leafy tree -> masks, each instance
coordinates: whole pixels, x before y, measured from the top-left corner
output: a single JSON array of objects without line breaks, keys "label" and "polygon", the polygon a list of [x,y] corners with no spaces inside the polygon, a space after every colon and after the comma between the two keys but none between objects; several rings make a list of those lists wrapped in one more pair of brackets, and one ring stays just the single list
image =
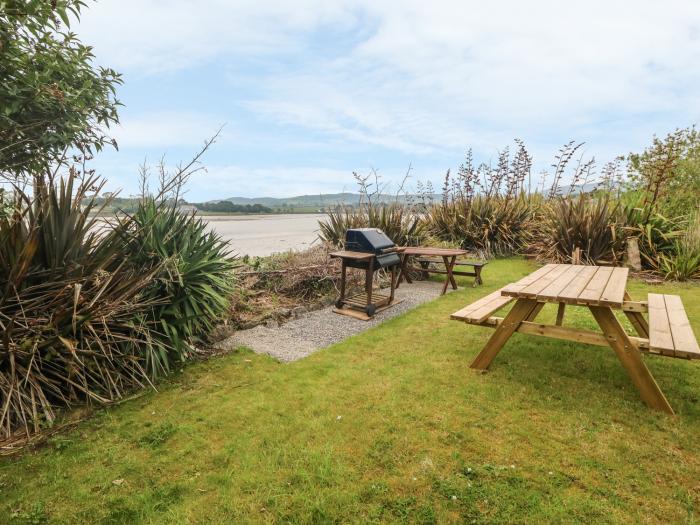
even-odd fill
[{"label": "leafy tree", "polygon": [[670,217],[687,216],[698,211],[700,204],[700,135],[695,127],[678,129],[662,138],[654,137],[652,144],[641,153],[628,155],[631,177],[631,187],[635,194],[641,194],[642,204],[646,216],[643,222],[646,223],[655,209]]},{"label": "leafy tree", "polygon": [[39,179],[73,147],[84,155],[89,155],[109,144],[117,144],[105,134],[111,124],[118,122],[117,109],[119,105],[114,89],[121,83],[121,76],[111,69],[93,66],[92,48],[81,43],[75,34],[69,31],[71,18],[78,20],[81,10],[87,6],[83,0],[0,0],[0,175],[17,178],[30,175]]}]

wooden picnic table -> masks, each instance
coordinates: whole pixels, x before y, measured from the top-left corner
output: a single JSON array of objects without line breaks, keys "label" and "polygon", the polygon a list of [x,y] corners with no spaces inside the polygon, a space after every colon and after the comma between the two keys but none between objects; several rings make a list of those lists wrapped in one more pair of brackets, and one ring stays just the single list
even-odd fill
[{"label": "wooden picnic table", "polygon": [[[448,285],[452,284],[452,288],[456,290],[457,286],[454,276],[475,276],[474,286],[482,284],[481,271],[486,262],[475,262],[457,261],[457,257],[463,256],[469,253],[468,250],[447,248],[425,247],[402,247],[397,250],[402,255],[402,262],[397,284],[397,288],[404,279],[409,283],[412,283],[408,270],[415,270],[425,274],[430,273],[445,274],[446,278],[442,290],[442,294],[446,293]],[[473,272],[454,270],[455,266],[473,266]],[[440,262],[444,264],[445,270],[431,268],[429,263]],[[408,260],[413,257],[417,257],[420,267],[411,266]]]},{"label": "wooden picnic table", "polygon": [[[476,369],[486,369],[514,332],[611,347],[629,374],[644,401],[651,407],[673,414],[673,410],[642,359],[641,352],[688,359],[700,359],[700,350],[679,296],[649,293],[647,301],[632,301],[627,291],[628,268],[620,268],[562,264],[548,264],[520,280],[501,289],[452,314],[451,318],[473,324],[495,328],[494,333],[470,366]],[[566,306],[584,307],[590,310],[602,332],[562,326]],[[558,307],[555,325],[536,323],[535,319],[546,303],[557,303]],[[615,315],[614,310],[622,311],[638,335],[628,335]],[[516,302],[504,319],[491,315],[512,301]],[[649,321],[645,318],[644,313],[648,313]]]}]

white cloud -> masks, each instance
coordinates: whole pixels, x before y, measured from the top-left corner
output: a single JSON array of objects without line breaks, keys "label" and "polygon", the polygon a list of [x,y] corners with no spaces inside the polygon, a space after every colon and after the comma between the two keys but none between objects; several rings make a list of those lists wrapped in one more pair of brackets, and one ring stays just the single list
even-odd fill
[{"label": "white cloud", "polygon": [[205,173],[197,174],[192,182],[190,191],[187,198],[193,200],[202,198],[196,187],[201,186],[209,186],[217,189],[217,195],[208,198],[225,198],[235,196],[260,196],[283,197],[312,194],[337,192],[342,190],[355,191],[351,171],[313,167],[305,167],[287,168],[283,167],[253,168],[232,165],[228,166],[209,165]]},{"label": "white cloud", "polygon": [[[202,143],[206,139],[211,137],[225,124],[214,116],[184,111],[169,111],[167,112],[155,112],[123,117],[119,125],[113,127],[110,131],[110,135],[116,139],[120,148],[131,147],[147,148],[154,147],[165,148],[173,146],[189,146]],[[232,138],[233,133],[230,126],[225,126],[219,141]]]},{"label": "white cloud", "polygon": [[632,11],[629,2],[588,2],[583,9],[562,9],[560,3],[533,2],[448,3],[402,2],[400,6],[379,2],[367,8],[379,22],[376,32],[346,55],[272,80],[264,94],[250,106],[288,122],[416,154],[472,144],[479,148],[502,143],[514,136],[531,136],[535,142],[559,134],[561,143],[577,134],[581,129],[626,122],[639,115],[649,115],[644,127],[645,141],[656,128],[659,114],[677,118],[676,125],[689,125],[700,116],[700,100],[696,88],[700,72],[694,65],[700,62],[700,2],[636,2]]},{"label": "white cloud", "polygon": [[84,11],[78,30],[82,38],[93,45],[100,60],[121,71],[157,73],[189,67],[223,54],[248,55],[267,53],[292,52],[299,41],[297,33],[312,29],[327,20],[343,25],[351,18],[342,6],[320,0],[301,0],[293,2],[261,2],[254,0],[200,0],[196,2],[189,0],[102,0]]},{"label": "white cloud", "polygon": [[[550,1],[524,2],[517,0],[485,2],[407,0],[305,1],[202,0],[196,3],[183,0],[104,0],[88,9],[78,30],[85,41],[94,43],[100,62],[139,76],[193,67],[209,61],[238,70],[240,63],[270,65],[245,70],[256,89],[242,104],[270,124],[270,137],[279,125],[296,127],[313,135],[313,141],[342,141],[400,153],[409,161],[418,156],[449,155],[471,145],[484,156],[518,136],[526,140],[543,166],[550,162],[556,146],[571,138],[589,141],[588,151],[602,160],[644,146],[652,134],[700,121],[700,2],[688,0],[655,1],[595,0],[580,4]],[[190,125],[184,125],[178,115],[169,117],[145,116],[125,123],[121,144],[154,142],[158,145],[199,143],[212,122],[229,120],[189,115]],[[224,167],[211,180],[225,185],[229,177],[252,190],[232,193],[289,193],[298,177],[310,192],[335,176],[313,167],[288,169],[269,167],[255,171]],[[286,176],[285,190],[276,191]]]}]

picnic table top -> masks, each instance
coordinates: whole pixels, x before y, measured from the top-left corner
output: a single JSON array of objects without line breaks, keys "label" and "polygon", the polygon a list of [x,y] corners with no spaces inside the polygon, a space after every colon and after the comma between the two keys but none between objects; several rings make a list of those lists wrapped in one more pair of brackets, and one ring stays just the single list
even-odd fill
[{"label": "picnic table top", "polygon": [[397,250],[407,255],[416,256],[422,255],[431,256],[459,256],[469,254],[468,250],[448,248],[426,247],[416,246],[418,247],[401,247]]},{"label": "picnic table top", "polygon": [[564,264],[548,264],[514,283],[505,286],[501,291],[502,295],[511,297],[535,299],[539,301],[586,305],[597,305],[621,308],[625,298],[626,287],[629,269],[620,267],[592,266]]}]

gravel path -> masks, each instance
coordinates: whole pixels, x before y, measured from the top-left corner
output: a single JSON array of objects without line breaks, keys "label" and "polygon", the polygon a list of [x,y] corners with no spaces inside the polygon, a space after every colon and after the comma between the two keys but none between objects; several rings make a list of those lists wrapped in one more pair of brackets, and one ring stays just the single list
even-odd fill
[{"label": "gravel path", "polygon": [[365,321],[334,313],[331,307],[305,313],[297,318],[278,326],[259,325],[251,329],[240,331],[215,345],[222,350],[232,350],[241,346],[247,347],[258,353],[269,355],[283,362],[291,362],[305,357],[321,349],[364,331],[423,303],[440,297],[442,283],[427,281],[414,281],[414,284],[405,284],[396,291],[396,297],[403,301],[375,315],[373,319]]}]

